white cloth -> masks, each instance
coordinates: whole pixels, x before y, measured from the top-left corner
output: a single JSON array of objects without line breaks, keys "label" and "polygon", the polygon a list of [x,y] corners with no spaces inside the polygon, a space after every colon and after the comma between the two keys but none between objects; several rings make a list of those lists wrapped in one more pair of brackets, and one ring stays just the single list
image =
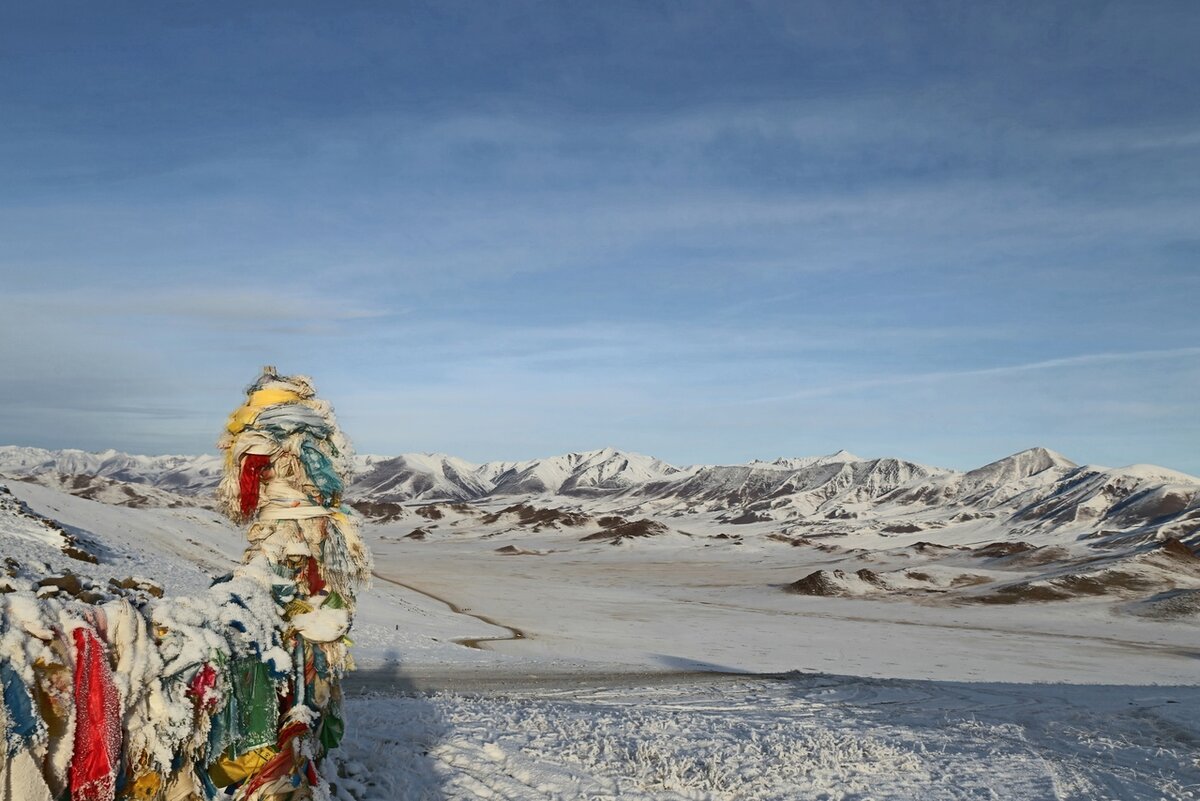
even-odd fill
[{"label": "white cloth", "polygon": [[0,801],[54,801],[54,798],[44,779],[36,761],[27,749],[23,749],[10,758],[5,753],[0,761]]},{"label": "white cloth", "polygon": [[284,480],[271,478],[264,487],[265,504],[259,511],[258,519],[262,521],[285,520],[298,520],[331,516],[335,510],[313,503],[303,492],[296,489]]}]

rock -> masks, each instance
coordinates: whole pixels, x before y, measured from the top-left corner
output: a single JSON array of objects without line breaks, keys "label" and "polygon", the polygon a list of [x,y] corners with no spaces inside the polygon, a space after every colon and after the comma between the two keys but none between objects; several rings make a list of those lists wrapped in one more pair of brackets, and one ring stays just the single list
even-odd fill
[{"label": "rock", "polygon": [[862,568],[856,572],[856,576],[863,581],[874,586],[881,588],[887,588],[887,585],[879,574],[867,568]]},{"label": "rock", "polygon": [[835,580],[835,577],[844,577],[845,573],[839,570],[831,574],[823,570],[818,570],[784,587],[784,591],[793,594],[828,597],[844,595],[846,590]]},{"label": "rock", "polygon": [[1200,558],[1189,546],[1177,538],[1170,537],[1162,541],[1159,547],[1163,552],[1179,558],[1191,559]]},{"label": "rock", "polygon": [[83,585],[79,576],[71,573],[67,573],[57,576],[48,576],[39,580],[37,584],[37,588],[54,587],[74,597],[78,597],[83,590]]}]

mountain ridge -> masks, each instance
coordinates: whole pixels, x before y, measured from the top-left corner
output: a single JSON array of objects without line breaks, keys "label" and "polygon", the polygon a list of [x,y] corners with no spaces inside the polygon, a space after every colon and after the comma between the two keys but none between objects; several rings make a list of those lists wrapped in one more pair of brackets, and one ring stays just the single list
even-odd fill
[{"label": "mountain ridge", "polygon": [[[1060,527],[1094,539],[1169,536],[1191,541],[1200,539],[1200,478],[1161,467],[1141,465],[1117,468],[1077,464],[1061,454],[1043,447],[1028,448],[963,473],[891,457],[863,459],[843,451],[823,456],[679,467],[650,456],[608,447],[531,460],[478,463],[439,453],[356,456],[359,472],[347,493],[370,515],[396,517],[405,505],[442,502],[474,502],[518,498],[571,507],[656,516],[714,515],[730,522],[776,522],[785,530],[821,535],[844,528],[914,531],[988,518],[1012,537]],[[17,446],[0,446],[0,474],[53,486],[114,505],[176,505],[190,496],[201,504],[220,478],[221,457],[141,456],[116,452],[55,451]]]}]

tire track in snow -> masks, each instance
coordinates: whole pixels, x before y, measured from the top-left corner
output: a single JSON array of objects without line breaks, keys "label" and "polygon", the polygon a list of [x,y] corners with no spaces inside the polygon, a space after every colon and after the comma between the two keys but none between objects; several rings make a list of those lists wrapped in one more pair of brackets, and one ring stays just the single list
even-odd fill
[{"label": "tire track in snow", "polygon": [[469,648],[480,650],[492,650],[486,647],[487,643],[525,640],[529,637],[525,632],[518,628],[501,623],[487,616],[471,612],[449,600],[441,597],[431,592],[373,571],[372,575],[377,578],[393,585],[401,587],[425,596],[446,606],[451,612],[476,619],[488,625],[509,631],[509,635],[500,637],[478,637],[460,638],[452,641]]}]

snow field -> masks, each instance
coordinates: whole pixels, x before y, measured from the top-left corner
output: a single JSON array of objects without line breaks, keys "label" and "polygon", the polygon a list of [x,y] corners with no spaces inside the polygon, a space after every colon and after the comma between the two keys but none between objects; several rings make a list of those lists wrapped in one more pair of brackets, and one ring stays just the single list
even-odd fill
[{"label": "snow field", "polygon": [[488,695],[441,694],[398,698],[374,696],[351,699],[347,709],[357,722],[343,746],[340,798],[379,801],[384,799],[549,801],[555,799],[695,801],[782,801],[786,799],[1064,799],[1187,799],[1200,797],[1197,727],[1171,718],[1171,709],[1197,706],[1200,690],[1192,688],[1065,688],[1052,686],[883,681],[826,676],[799,676],[790,680],[753,680],[634,689]]}]

